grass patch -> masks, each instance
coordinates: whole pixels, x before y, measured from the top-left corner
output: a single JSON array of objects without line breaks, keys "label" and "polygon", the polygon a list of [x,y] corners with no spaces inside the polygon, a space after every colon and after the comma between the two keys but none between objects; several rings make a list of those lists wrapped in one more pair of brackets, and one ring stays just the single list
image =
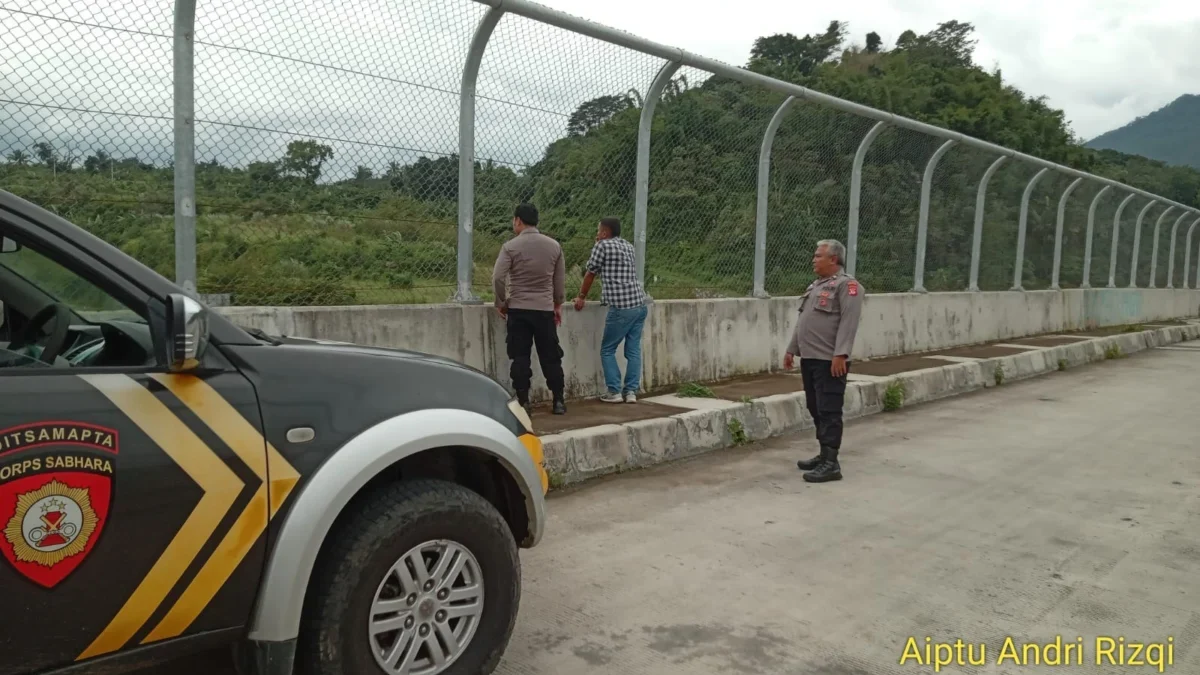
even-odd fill
[{"label": "grass patch", "polygon": [[1123,327],[1122,333],[1129,333],[1142,332],[1147,330],[1145,326],[1141,324],[1134,324]]},{"label": "grass patch", "polygon": [[548,478],[548,485],[550,489],[560,489],[566,484],[565,477],[555,471],[547,469],[546,471]]},{"label": "grass patch", "polygon": [[679,397],[712,398],[716,398],[715,393],[709,388],[703,385],[689,382],[680,386],[676,393]]},{"label": "grass patch", "polygon": [[753,402],[753,398],[748,395],[744,395],[738,400],[742,403],[745,404],[749,404]]},{"label": "grass patch", "polygon": [[1114,344],[1105,349],[1104,356],[1106,360],[1118,359],[1123,357],[1122,351],[1119,345]]},{"label": "grass patch", "polygon": [[1065,371],[1068,367],[1068,363],[1066,359],[1058,359],[1057,364],[1057,371]]},{"label": "grass patch", "polygon": [[888,384],[883,397],[883,406],[885,411],[893,411],[902,407],[906,394],[906,389],[904,383],[898,379]]},{"label": "grass patch", "polygon": [[740,420],[734,418],[727,421],[727,427],[731,434],[734,445],[737,446],[743,445],[749,442],[744,426]]},{"label": "grass patch", "polygon": [[995,367],[993,374],[995,383],[997,386],[1002,385],[1005,378],[1004,369],[1003,371],[1002,365],[998,363]]}]

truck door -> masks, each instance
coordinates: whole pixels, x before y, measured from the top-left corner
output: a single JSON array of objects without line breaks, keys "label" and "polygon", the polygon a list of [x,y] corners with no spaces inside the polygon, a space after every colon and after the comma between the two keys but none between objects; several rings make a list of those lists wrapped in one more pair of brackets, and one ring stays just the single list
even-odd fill
[{"label": "truck door", "polygon": [[0,336],[0,554],[0,597],[4,598],[5,647],[0,672],[25,674],[146,647],[137,659],[207,640],[227,639],[248,621],[262,568],[268,512],[265,447],[255,393],[249,381],[210,346],[205,367],[196,375],[172,375],[157,363],[152,302],[119,275],[90,263],[83,253],[22,238],[0,218],[2,233],[22,243],[20,250],[0,252],[0,300],[4,305]]}]

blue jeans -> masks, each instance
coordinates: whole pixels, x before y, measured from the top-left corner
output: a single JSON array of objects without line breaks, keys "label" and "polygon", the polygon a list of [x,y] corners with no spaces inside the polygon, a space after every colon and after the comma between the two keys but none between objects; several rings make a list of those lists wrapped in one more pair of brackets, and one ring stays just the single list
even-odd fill
[{"label": "blue jeans", "polygon": [[[606,386],[609,393],[630,393],[639,390],[642,364],[641,341],[644,323],[648,312],[647,306],[643,306],[625,309],[608,308],[601,348],[601,360]],[[624,352],[627,362],[627,367],[623,389],[621,385],[621,374],[615,357],[617,346],[624,340]]]}]

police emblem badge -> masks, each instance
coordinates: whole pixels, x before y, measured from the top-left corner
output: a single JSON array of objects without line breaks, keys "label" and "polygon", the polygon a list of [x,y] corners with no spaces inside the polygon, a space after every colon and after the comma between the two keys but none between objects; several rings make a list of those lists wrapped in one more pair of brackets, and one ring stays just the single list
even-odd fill
[{"label": "police emblem badge", "polygon": [[42,587],[53,588],[70,575],[93,550],[106,524],[112,498],[115,462],[118,451],[116,430],[75,422],[43,422],[0,430],[0,550],[16,571]]}]

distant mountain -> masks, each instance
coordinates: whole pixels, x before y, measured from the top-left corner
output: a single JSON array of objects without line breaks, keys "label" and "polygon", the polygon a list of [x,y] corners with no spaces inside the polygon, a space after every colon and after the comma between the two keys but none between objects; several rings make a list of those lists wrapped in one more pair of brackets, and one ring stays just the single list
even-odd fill
[{"label": "distant mountain", "polygon": [[1111,149],[1126,153],[1139,155],[1158,160],[1174,165],[1186,165],[1200,169],[1200,95],[1183,95],[1168,105],[1148,115],[1138,118],[1124,126],[1101,135],[1084,144],[1093,149]]}]

